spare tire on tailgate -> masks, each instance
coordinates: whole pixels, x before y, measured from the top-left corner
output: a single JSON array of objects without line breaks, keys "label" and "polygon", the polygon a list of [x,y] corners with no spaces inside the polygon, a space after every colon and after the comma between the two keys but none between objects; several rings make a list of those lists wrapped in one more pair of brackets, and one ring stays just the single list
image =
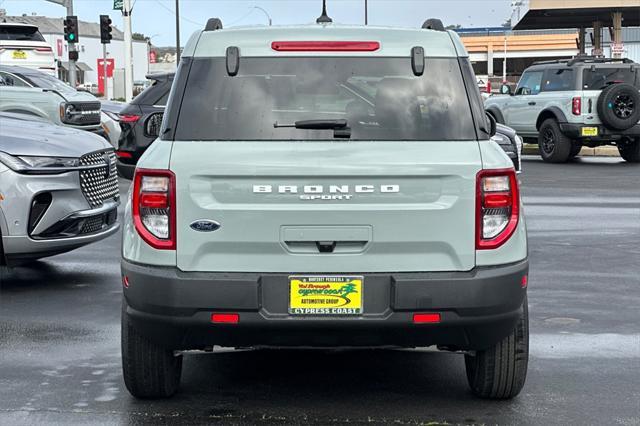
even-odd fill
[{"label": "spare tire on tailgate", "polygon": [[626,130],[637,124],[640,120],[640,93],[637,88],[630,84],[622,83],[617,84],[613,84],[605,88],[600,95],[597,102],[597,111],[602,122],[607,127],[614,130]]}]

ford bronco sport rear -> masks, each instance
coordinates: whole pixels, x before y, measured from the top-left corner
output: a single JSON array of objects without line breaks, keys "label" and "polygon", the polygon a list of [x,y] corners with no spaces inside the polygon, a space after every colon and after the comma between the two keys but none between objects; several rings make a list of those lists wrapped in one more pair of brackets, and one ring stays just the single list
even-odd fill
[{"label": "ford bronco sport rear", "polygon": [[220,30],[219,21],[211,19],[206,29],[190,38],[177,73],[160,136],[139,161],[125,217],[122,269],[123,284],[122,349],[125,384],[135,397],[168,397],[178,389],[184,350],[210,350],[214,345],[236,347],[276,346],[334,347],[373,346],[431,346],[465,353],[469,385],[478,396],[505,399],[517,395],[525,382],[528,354],[528,322],[526,296],[528,265],[526,231],[513,163],[490,137],[496,128],[485,115],[469,59],[458,37],[430,21],[424,30],[409,30],[323,25],[298,27]]}]

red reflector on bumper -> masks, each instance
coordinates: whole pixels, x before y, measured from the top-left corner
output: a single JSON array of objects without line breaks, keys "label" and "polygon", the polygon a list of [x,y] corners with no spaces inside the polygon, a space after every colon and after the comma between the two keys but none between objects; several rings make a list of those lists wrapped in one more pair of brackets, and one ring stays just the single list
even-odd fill
[{"label": "red reflector on bumper", "polygon": [[526,288],[528,284],[528,276],[526,275],[525,274],[522,278],[521,282],[521,286],[522,288]]},{"label": "red reflector on bumper", "polygon": [[124,151],[116,151],[115,153],[118,158],[133,158],[132,153]]},{"label": "red reflector on bumper", "polygon": [[413,323],[417,324],[428,323],[439,323],[441,319],[441,315],[438,313],[415,313],[413,316]]},{"label": "red reflector on bumper", "polygon": [[214,323],[226,323],[237,324],[239,321],[239,314],[233,313],[213,313],[211,316],[211,322]]}]

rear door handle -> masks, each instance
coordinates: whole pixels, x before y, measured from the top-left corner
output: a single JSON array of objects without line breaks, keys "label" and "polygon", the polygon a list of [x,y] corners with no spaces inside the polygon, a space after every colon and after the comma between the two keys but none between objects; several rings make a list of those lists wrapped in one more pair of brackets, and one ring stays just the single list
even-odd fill
[{"label": "rear door handle", "polygon": [[533,101],[528,103],[529,106],[533,106],[536,105],[536,102]]}]

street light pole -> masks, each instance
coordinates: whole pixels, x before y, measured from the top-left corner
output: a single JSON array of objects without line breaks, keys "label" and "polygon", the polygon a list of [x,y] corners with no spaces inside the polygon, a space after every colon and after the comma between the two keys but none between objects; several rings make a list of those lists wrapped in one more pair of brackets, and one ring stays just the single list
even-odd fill
[{"label": "street light pole", "polygon": [[257,9],[263,12],[267,18],[268,20],[268,25],[271,26],[272,26],[272,20],[269,14],[264,8],[257,6],[253,6],[254,9]]},{"label": "street light pole", "polygon": [[176,5],[175,7],[176,11],[175,15],[176,17],[176,64],[179,65],[181,55],[180,34],[179,10],[179,0],[175,0]]},{"label": "street light pole", "polygon": [[124,38],[125,50],[125,97],[126,102],[130,102],[133,97],[133,75],[132,52],[132,39],[131,16],[131,4],[130,0],[124,0],[123,3]]}]

